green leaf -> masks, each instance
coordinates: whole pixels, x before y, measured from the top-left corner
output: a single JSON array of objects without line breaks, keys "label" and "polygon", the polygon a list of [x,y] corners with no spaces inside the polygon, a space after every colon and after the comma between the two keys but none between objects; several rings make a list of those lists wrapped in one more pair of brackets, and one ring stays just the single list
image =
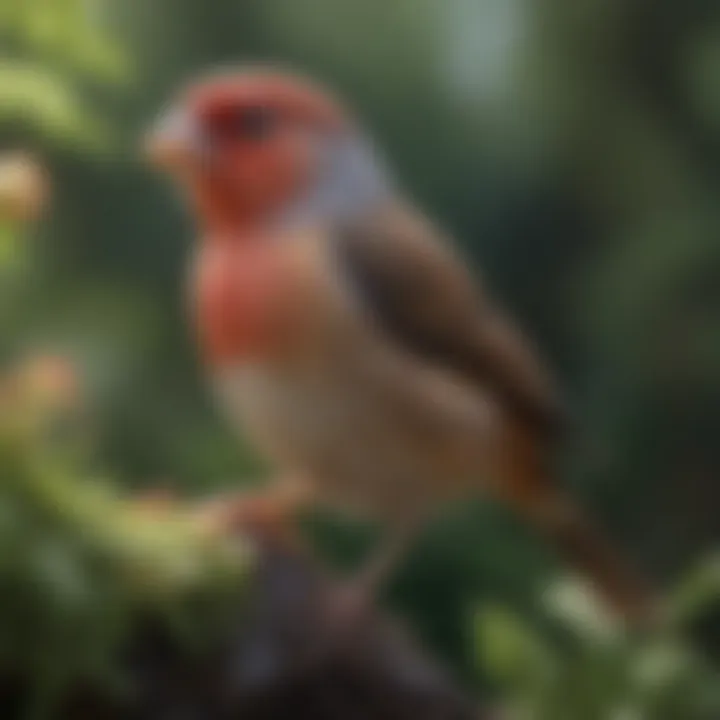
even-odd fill
[{"label": "green leaf", "polygon": [[689,621],[712,605],[720,604],[720,554],[714,554],[703,562],[694,570],[687,577],[668,598],[667,607],[668,618],[671,624],[682,624]]},{"label": "green leaf", "polygon": [[35,0],[13,8],[0,11],[0,31],[21,46],[23,52],[46,65],[66,70],[90,80],[114,83],[126,83],[130,77],[129,60],[118,45],[98,25],[88,8],[89,2],[43,2]]},{"label": "green leaf", "polygon": [[577,636],[589,641],[611,646],[623,637],[623,628],[619,621],[611,615],[586,583],[574,578],[565,578],[549,585],[543,596],[544,605],[551,615],[562,622],[564,626],[572,630]]},{"label": "green leaf", "polygon": [[4,60],[0,64],[0,122],[21,121],[32,126],[42,134],[58,141],[69,141],[84,147],[95,147],[108,141],[109,131],[102,121],[86,106],[80,92],[68,78],[49,69],[30,63]]},{"label": "green leaf", "polygon": [[553,672],[556,663],[551,651],[534,631],[508,610],[495,606],[480,610],[476,617],[475,627],[476,647],[481,664],[496,682],[525,685],[533,678],[538,679],[546,677]]}]

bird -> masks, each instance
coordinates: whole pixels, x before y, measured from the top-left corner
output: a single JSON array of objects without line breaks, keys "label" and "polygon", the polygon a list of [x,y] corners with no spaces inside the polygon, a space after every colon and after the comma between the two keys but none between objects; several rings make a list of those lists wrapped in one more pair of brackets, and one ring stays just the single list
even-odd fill
[{"label": "bird", "polygon": [[637,618],[648,608],[646,586],[557,481],[552,462],[565,435],[566,415],[556,384],[529,341],[462,256],[452,238],[418,208],[391,171],[366,128],[333,91],[296,71],[254,64],[210,72],[179,88],[146,136],[145,148],[153,164],[171,177],[190,206],[199,237],[190,259],[188,305],[209,387],[232,426],[249,439],[274,469],[276,479],[245,505],[268,524],[289,522],[302,507],[328,507],[378,520],[387,528],[387,539],[358,574],[366,591],[382,584],[418,531],[448,503],[478,496],[504,503],[538,531],[588,579],[611,609],[626,618]]}]

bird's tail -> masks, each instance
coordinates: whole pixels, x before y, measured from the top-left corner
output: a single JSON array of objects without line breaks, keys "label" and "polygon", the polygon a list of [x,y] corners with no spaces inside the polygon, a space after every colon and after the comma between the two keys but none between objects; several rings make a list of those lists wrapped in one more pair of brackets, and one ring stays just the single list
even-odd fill
[{"label": "bird's tail", "polygon": [[582,574],[611,608],[634,626],[646,626],[654,621],[656,607],[654,598],[646,583],[611,545],[581,509],[569,499],[562,497],[556,489],[549,489],[530,503],[523,503],[523,514],[529,517],[533,524],[553,545],[565,560]]},{"label": "bird's tail", "polygon": [[530,522],[543,537],[547,538],[564,560],[590,583],[607,605],[634,627],[646,627],[656,622],[658,606],[654,594],[644,580],[612,545],[579,506],[563,493],[554,479],[546,454],[534,435],[521,426],[509,427],[500,468],[503,482],[495,486],[496,494]]}]

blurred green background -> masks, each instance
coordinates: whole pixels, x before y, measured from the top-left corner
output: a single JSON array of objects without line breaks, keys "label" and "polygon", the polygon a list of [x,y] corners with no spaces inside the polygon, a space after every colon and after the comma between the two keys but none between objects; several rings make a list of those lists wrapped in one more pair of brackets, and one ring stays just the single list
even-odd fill
[{"label": "blurred green background", "polygon": [[[336,88],[366,121],[406,188],[429,213],[453,232],[495,293],[513,312],[556,369],[576,422],[560,460],[561,472],[635,562],[663,585],[672,585],[718,546],[720,518],[720,4],[711,0],[159,0],[145,3],[116,0],[2,0],[0,7],[0,148],[31,150],[49,173],[52,201],[40,220],[28,228],[3,226],[0,295],[0,359],[8,368],[28,357],[63,355],[71,359],[82,379],[93,462],[132,488],[163,486],[199,495],[262,477],[261,463],[225,427],[210,404],[185,315],[183,284],[193,225],[165,183],[148,172],[137,149],[142,132],[180,82],[210,67],[261,59],[306,71]],[[410,619],[431,647],[471,683],[482,676],[471,621],[478,607],[493,602],[531,619],[538,614],[538,594],[559,567],[526,530],[499,508],[480,504],[449,511],[422,539],[398,576],[388,599]],[[318,519],[313,530],[330,553],[343,560],[359,555],[366,534],[330,519]]]}]

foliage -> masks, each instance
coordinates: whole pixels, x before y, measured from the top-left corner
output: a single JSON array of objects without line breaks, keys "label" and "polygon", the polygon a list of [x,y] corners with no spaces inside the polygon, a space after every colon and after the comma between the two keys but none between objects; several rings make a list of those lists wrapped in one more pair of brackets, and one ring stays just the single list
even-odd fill
[{"label": "foliage", "polygon": [[153,617],[197,638],[219,626],[222,606],[238,596],[248,557],[238,541],[223,540],[205,531],[189,509],[157,510],[123,498],[106,478],[97,475],[83,459],[86,430],[78,382],[72,368],[62,358],[31,358],[0,379],[0,543],[0,586],[4,587],[0,604],[0,676],[24,679],[36,687],[32,695],[40,706],[50,705],[72,680],[118,683],[117,656],[139,619]]},{"label": "foliage", "polygon": [[91,104],[88,95],[91,88],[127,82],[129,70],[125,55],[98,26],[93,17],[93,9],[97,10],[99,4],[75,0],[52,2],[45,0],[6,0],[0,10],[0,41],[11,53],[0,62],[0,123],[13,125],[24,133],[31,128],[53,143],[68,143],[81,147],[94,147],[108,139],[109,129],[105,120]]},{"label": "foliage", "polygon": [[[196,642],[216,631],[225,607],[235,603],[248,565],[248,554],[239,543],[221,540],[208,534],[188,507],[156,512],[125,498],[92,458],[93,418],[85,381],[72,359],[40,350],[32,318],[37,286],[52,270],[42,263],[35,221],[46,212],[50,194],[56,192],[50,170],[36,153],[6,152],[0,156],[0,515],[0,637],[0,679],[26,685],[34,706],[26,708],[29,717],[44,716],[72,682],[91,682],[117,689],[122,682],[116,661],[137,623],[151,617]],[[0,61],[0,125],[13,143],[76,152],[107,148],[110,124],[88,100],[94,86],[109,88],[126,81],[127,66],[117,47],[92,24],[86,2],[7,2],[0,8],[0,36],[14,57]]]},{"label": "foliage", "polygon": [[[482,666],[502,691],[510,717],[531,720],[594,720],[708,720],[720,713],[720,676],[716,668],[692,647],[681,628],[692,619],[686,604],[673,599],[665,609],[666,618],[651,630],[628,632],[614,619],[605,615],[585,588],[569,580],[550,587],[545,596],[546,613],[551,619],[550,629],[540,631],[506,608],[489,606],[477,614],[476,641]],[[678,595],[685,595],[687,589],[694,597],[694,614],[716,600],[720,590],[720,574],[715,560],[704,566]]]}]

